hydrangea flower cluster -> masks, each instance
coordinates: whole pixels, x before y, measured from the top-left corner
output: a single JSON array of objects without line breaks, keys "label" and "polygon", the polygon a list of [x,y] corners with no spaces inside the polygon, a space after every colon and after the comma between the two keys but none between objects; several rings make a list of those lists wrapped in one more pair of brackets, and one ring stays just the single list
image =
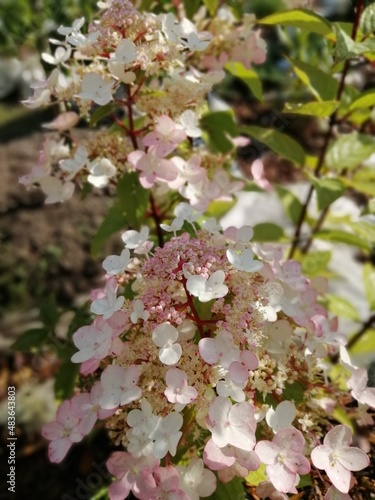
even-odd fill
[{"label": "hydrangea flower cluster", "polygon": [[[215,53],[226,50],[231,60],[241,61],[247,66],[264,62],[266,55],[266,46],[258,31],[253,31],[250,21],[234,32],[231,27],[232,22],[221,16],[217,22],[201,31],[185,17],[178,23],[171,13],[157,15],[138,12],[129,0],[115,0],[103,4],[100,17],[89,25],[87,35],[82,32],[85,22],[84,18],[77,19],[71,27],[60,26],[58,33],[62,40],[51,39],[50,43],[56,48],[53,55],[48,53],[42,54],[44,61],[56,67],[46,81],[34,85],[34,95],[23,103],[31,108],[59,103],[61,112],[54,121],[44,126],[66,138],[53,140],[49,134],[43,146],[38,163],[20,182],[29,187],[35,185],[39,186],[47,196],[46,203],[64,202],[72,196],[76,185],[88,183],[97,188],[115,184],[126,171],[139,171],[142,186],[148,189],[156,186],[161,193],[171,189],[177,191],[194,206],[205,210],[210,201],[230,195],[242,187],[244,183],[231,181],[229,172],[231,164],[230,155],[208,154],[198,143],[202,134],[198,120],[206,108],[206,94],[226,75],[221,68],[207,62],[213,55],[203,53],[211,45]],[[102,130],[94,139],[78,142],[70,132],[81,118],[95,124],[107,115],[114,126]],[[230,37],[223,37],[220,27],[231,32]]]},{"label": "hydrangea flower cluster", "polygon": [[[223,230],[215,220],[196,222],[201,214],[181,203],[176,209],[176,218],[168,229],[175,233],[164,246],[152,250],[147,229],[126,231],[122,237],[125,247],[120,256],[108,256],[102,264],[107,274],[105,287],[92,293],[91,311],[97,316],[92,325],[81,328],[72,336],[77,349],[71,361],[81,364],[83,389],[59,407],[55,422],[44,426],[43,435],[50,440],[49,455],[52,462],[61,462],[72,444],[82,439],[93,427],[97,419],[104,420],[114,442],[123,449],[112,454],[106,465],[115,478],[108,491],[112,500],[125,499],[131,491],[136,498],[147,500],[159,498],[197,499],[212,495],[219,481],[225,483],[237,476],[243,478],[265,464],[265,481],[258,486],[257,493],[261,498],[287,498],[287,493],[296,493],[301,476],[324,469],[334,489],[327,498],[334,498],[334,490],[347,495],[353,481],[352,472],[365,468],[370,463],[365,451],[351,446],[352,430],[346,425],[331,426],[327,408],[340,407],[340,388],[322,384],[328,368],[321,360],[332,347],[338,349],[345,342],[337,332],[337,322],[318,301],[325,291],[325,283],[304,278],[299,262],[282,262],[280,250],[251,245],[252,229],[248,226]],[[354,372],[350,382],[354,398],[372,405],[371,394],[361,373]],[[330,391],[336,391],[335,401]]]},{"label": "hydrangea flower cluster", "polygon": [[[143,500],[166,498],[186,500],[209,497],[219,485],[238,477],[251,484],[251,472],[265,470],[256,492],[259,498],[286,499],[299,488],[302,476],[311,475],[329,485],[325,499],[347,498],[355,480],[351,472],[365,468],[370,462],[365,452],[352,444],[352,430],[346,425],[332,425],[334,408],[360,423],[373,421],[368,409],[375,407],[375,389],[368,386],[367,371],[352,364],[336,317],[331,317],[323,304],[327,285],[324,279],[304,277],[299,262],[284,261],[282,248],[252,244],[253,231],[250,226],[223,229],[216,219],[202,217],[212,200],[229,199],[244,185],[230,174],[234,153],[245,138],[227,137],[231,151],[219,154],[206,148],[202,116],[207,108],[206,97],[233,61],[245,70],[266,60],[266,46],[253,16],[245,15],[241,23],[235,22],[229,10],[222,6],[213,20],[203,8],[192,21],[182,16],[139,12],[129,0],[99,1],[100,14],[84,33],[84,17],[58,29],[59,39],[49,40],[56,49],[41,56],[46,63],[56,66],[46,81],[34,85],[34,94],[24,104],[30,108],[59,104],[61,113],[50,124],[37,165],[19,181],[28,187],[38,185],[47,196],[46,203],[64,202],[72,196],[76,186],[113,187],[130,172],[137,172],[141,188],[149,190],[152,215],[157,227],[159,247],[147,227],[127,230],[122,236],[124,247],[119,255],[108,255],[103,262],[106,285],[90,294],[93,324],[79,328],[72,337],[77,350],[71,361],[80,364],[80,389],[58,409],[55,421],[44,426],[43,434],[48,441],[51,462],[61,463],[72,445],[80,441],[102,420],[118,450],[109,457],[107,467],[114,478],[109,490],[111,500],[124,500],[130,493]],[[347,407],[348,391],[343,390],[342,381],[332,381],[327,356],[340,352],[348,389],[358,406]],[[102,127],[79,143],[73,129],[81,119]],[[264,189],[270,188],[260,159],[252,165],[253,180]],[[165,209],[155,206],[155,198],[164,200],[173,191]],[[176,217],[167,220],[172,208]]]}]

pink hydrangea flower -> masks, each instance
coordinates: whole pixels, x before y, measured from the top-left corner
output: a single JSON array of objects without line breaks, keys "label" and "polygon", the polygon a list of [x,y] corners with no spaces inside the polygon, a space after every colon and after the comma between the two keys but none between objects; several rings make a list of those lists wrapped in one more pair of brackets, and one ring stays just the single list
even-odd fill
[{"label": "pink hydrangea flower", "polygon": [[176,126],[176,124],[172,119],[165,115],[161,115],[158,120],[154,131],[149,133],[143,138],[142,143],[153,151],[158,156],[162,158],[168,155],[176,148],[178,144],[184,141],[187,137],[185,132]]},{"label": "pink hydrangea flower", "polygon": [[131,365],[127,368],[115,365],[110,365],[105,368],[101,376],[101,383],[103,390],[103,394],[98,402],[103,409],[111,409],[128,404],[131,402],[140,398],[142,394],[141,389],[136,385],[140,375],[140,371],[139,367],[135,365]]},{"label": "pink hydrangea flower", "polygon": [[108,460],[106,465],[110,473],[115,476],[117,480],[110,485],[109,492],[110,500],[124,500],[129,495],[130,491],[133,491],[138,494],[142,489],[145,478],[151,475],[158,467],[161,461],[153,456],[134,458],[130,453],[119,451],[113,453]]},{"label": "pink hydrangea flower", "polygon": [[211,432],[213,441],[217,447],[222,448],[228,445],[231,445],[241,449],[249,451],[253,449],[255,444],[255,435],[256,423],[254,415],[254,409],[249,402],[244,402],[232,405],[228,399],[218,396],[211,402],[208,415],[206,422],[208,428]]},{"label": "pink hydrangea flower", "polygon": [[368,379],[368,374],[366,368],[358,368],[353,372],[351,377],[348,382],[348,386],[351,390],[351,394],[359,403],[366,404],[371,407],[375,409],[375,387],[367,387]]},{"label": "pink hydrangea flower", "polygon": [[190,500],[198,500],[209,496],[214,493],[217,485],[216,477],[212,471],[205,468],[202,459],[194,457],[187,466],[179,465],[176,468],[180,478],[179,486],[188,496]]},{"label": "pink hydrangea flower", "polygon": [[179,488],[179,482],[180,482],[178,473],[175,467],[171,466],[160,467],[153,471],[152,475],[150,474],[147,475],[143,474],[143,481],[136,494],[138,499],[145,500],[155,499],[178,500],[190,500],[190,498],[183,490]]},{"label": "pink hydrangea flower", "polygon": [[137,150],[128,155],[128,160],[134,167],[136,169],[140,171],[140,183],[145,188],[151,188],[158,181],[167,183],[176,179],[178,175],[178,171],[177,168],[172,161],[158,157],[154,151],[147,153]]},{"label": "pink hydrangea flower", "polygon": [[351,471],[358,471],[366,468],[369,464],[369,459],[366,453],[358,448],[350,446],[352,441],[352,431],[347,425],[337,425],[327,433],[323,441],[323,445],[318,446],[312,450],[311,455],[312,464],[319,469],[324,469],[332,483],[340,492],[345,493],[349,492],[352,476]]},{"label": "pink hydrangea flower", "polygon": [[89,393],[80,393],[74,396],[71,401],[72,410],[75,416],[77,416],[80,420],[78,428],[85,435],[89,434],[98,419],[107,419],[115,413],[116,409],[105,410],[101,408],[99,402],[103,394],[103,389],[100,382],[96,382]]},{"label": "pink hydrangea flower", "polygon": [[183,371],[177,368],[172,368],[167,371],[166,375],[166,379],[167,387],[164,393],[169,402],[174,403],[179,403],[183,405],[189,404],[196,399],[198,395],[197,390],[193,387],[188,385],[187,374]]},{"label": "pink hydrangea flower", "polygon": [[48,453],[50,461],[54,463],[59,463],[63,460],[73,443],[81,441],[84,435],[79,427],[79,418],[74,415],[72,402],[69,400],[65,400],[58,409],[55,421],[47,424],[42,428],[42,436],[51,441],[48,448]]},{"label": "pink hydrangea flower", "polygon": [[257,443],[255,450],[260,459],[266,466],[267,476],[277,490],[283,493],[288,493],[295,484],[297,474],[307,474],[310,470],[310,466],[309,462],[302,452],[305,442],[302,432],[292,427],[282,429],[274,436],[273,441],[262,440]]}]

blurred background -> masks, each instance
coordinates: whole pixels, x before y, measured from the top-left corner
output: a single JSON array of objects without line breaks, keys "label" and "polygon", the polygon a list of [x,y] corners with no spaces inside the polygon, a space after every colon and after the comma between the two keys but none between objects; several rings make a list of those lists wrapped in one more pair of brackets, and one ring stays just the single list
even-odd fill
[{"label": "blurred background", "polygon": [[[44,195],[38,190],[27,190],[17,182],[19,177],[28,173],[36,162],[43,140],[43,124],[52,120],[54,110],[27,110],[19,101],[29,97],[31,84],[44,79],[53,68],[39,57],[42,52],[49,52],[49,39],[60,25],[70,26],[73,20],[83,16],[89,21],[96,10],[96,0],[0,0],[0,283],[0,464],[0,476],[4,477],[8,468],[5,460],[6,416],[5,401],[7,386],[14,385],[17,389],[17,442],[16,495],[11,497],[4,482],[0,487],[0,498],[54,499],[63,498],[106,498],[102,487],[109,482],[102,465],[111,448],[102,429],[75,447],[61,465],[57,466],[48,463],[46,443],[40,435],[41,425],[53,419],[56,409],[56,395],[61,398],[70,391],[77,375],[69,360],[74,349],[68,339],[70,333],[90,321],[86,303],[89,291],[101,285],[102,276],[101,259],[93,259],[90,253],[90,243],[110,203],[109,193],[104,190],[94,191],[84,198],[78,193],[66,204],[44,206]],[[229,77],[217,90],[213,106],[223,99],[235,108],[239,121],[267,126],[275,109],[281,109],[287,97],[298,90],[281,53],[289,53],[324,65],[325,54],[318,38],[302,36],[292,29],[284,33],[272,28],[263,31],[268,44],[268,61],[258,71],[263,81],[267,98],[261,105],[239,81]],[[309,152],[316,152],[321,145],[322,131],[313,120],[297,119],[284,124],[287,133],[296,137]],[[350,0],[313,0],[309,3],[315,11],[335,21],[351,21],[352,12]],[[283,182],[298,183],[299,175],[287,161],[278,162],[271,156],[265,159],[267,177]],[[283,7],[281,0],[243,0],[245,10],[256,14],[260,18]],[[250,206],[246,202],[228,216],[227,223],[241,224],[240,219]],[[362,88],[373,83],[373,75],[359,72],[350,76]],[[28,345],[17,344],[17,353],[10,347],[24,332],[32,330]],[[45,349],[36,349],[38,338],[48,330],[51,339]],[[246,152],[242,153],[238,162],[244,173],[248,172]],[[118,242],[114,238],[104,251],[112,253],[118,249]],[[91,133],[82,124],[77,131],[77,136]],[[273,214],[265,213],[264,218],[270,218]],[[160,2],[148,2],[151,6]]]}]

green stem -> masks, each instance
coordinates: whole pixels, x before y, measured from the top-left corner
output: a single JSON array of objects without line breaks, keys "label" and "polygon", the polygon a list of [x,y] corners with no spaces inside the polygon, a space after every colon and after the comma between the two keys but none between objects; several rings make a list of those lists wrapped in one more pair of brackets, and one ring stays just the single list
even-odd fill
[{"label": "green stem", "polygon": [[[307,215],[308,209],[310,203],[315,189],[312,184],[310,187],[297,224],[294,235],[291,248],[287,259],[292,259],[300,243],[302,227]],[[325,157],[331,140],[333,135],[333,129],[337,122],[337,111],[336,109],[329,119],[329,125],[328,129],[321,152],[319,156],[317,164],[314,170],[315,177],[319,177],[322,168],[324,164]],[[309,238],[301,250],[302,254],[306,254],[309,250],[313,241],[314,236],[319,230],[323,224],[330,209],[325,209],[321,214],[316,224],[312,230]],[[340,82],[336,96],[336,101],[340,101],[345,87],[345,81],[350,65],[350,61],[348,58],[345,63],[341,77]],[[357,0],[356,16],[352,31],[352,39],[355,40],[358,31],[361,15],[364,5],[363,0]]]}]

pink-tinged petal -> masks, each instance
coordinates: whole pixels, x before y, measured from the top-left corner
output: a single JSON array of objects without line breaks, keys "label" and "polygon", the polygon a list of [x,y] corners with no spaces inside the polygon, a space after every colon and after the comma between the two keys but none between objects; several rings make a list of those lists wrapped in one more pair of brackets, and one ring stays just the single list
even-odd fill
[{"label": "pink-tinged petal", "polygon": [[241,384],[245,382],[248,378],[249,376],[249,371],[247,367],[243,364],[239,362],[235,361],[236,362],[232,362],[229,368],[229,372],[230,378],[235,384]]},{"label": "pink-tinged petal", "polygon": [[258,456],[254,450],[248,451],[238,450],[236,451],[237,459],[237,463],[243,467],[248,471],[246,475],[247,475],[249,471],[254,471],[258,469],[260,465],[260,460]]},{"label": "pink-tinged petal", "polygon": [[88,435],[90,433],[94,426],[97,420],[97,416],[95,412],[91,411],[87,416],[83,417],[78,426],[78,429],[80,433],[84,435]]},{"label": "pink-tinged petal", "polygon": [[199,352],[203,360],[207,363],[211,365],[218,363],[219,357],[216,350],[215,344],[215,340],[210,338],[205,338],[200,340],[198,345],[199,349]]},{"label": "pink-tinged petal", "polygon": [[169,345],[165,347],[162,347],[159,351],[159,358],[162,363],[169,366],[177,363],[181,357],[182,353],[182,347],[178,344],[172,344],[174,345]]},{"label": "pink-tinged petal", "polygon": [[277,490],[283,493],[287,493],[294,486],[296,478],[296,474],[291,471],[281,463],[277,462],[275,464],[266,466],[266,472],[268,477],[274,486]]},{"label": "pink-tinged petal", "polygon": [[348,493],[350,488],[351,478],[351,472],[344,467],[337,461],[332,461],[325,470],[328,476],[332,483],[337,489],[343,493]]},{"label": "pink-tinged petal", "polygon": [[78,423],[78,418],[74,417],[72,413],[72,407],[71,402],[70,400],[66,400],[61,404],[57,411],[56,417],[56,421],[66,424],[67,423],[71,423],[71,425],[76,425],[74,424]]},{"label": "pink-tinged petal", "polygon": [[129,484],[125,481],[120,480],[116,480],[110,485],[109,490],[109,496],[110,500],[125,500],[128,496],[130,492]]},{"label": "pink-tinged petal", "polygon": [[133,401],[134,401],[141,398],[142,394],[142,392],[140,388],[136,386],[130,388],[123,393],[120,398],[120,406],[126,405]]},{"label": "pink-tinged petal", "polygon": [[341,465],[350,471],[359,471],[365,468],[369,465],[370,461],[368,456],[365,452],[358,448],[352,447],[344,447],[340,449],[340,453],[337,459]]},{"label": "pink-tinged petal", "polygon": [[187,376],[185,372],[177,368],[172,368],[167,371],[165,379],[167,384],[169,388],[174,389],[182,389],[186,387],[187,387]]},{"label": "pink-tinged petal", "polygon": [[85,376],[92,373],[97,370],[100,364],[100,360],[98,359],[91,359],[82,363],[80,367],[80,374],[81,374]]},{"label": "pink-tinged petal", "polygon": [[286,452],[290,451],[296,453],[300,453],[304,447],[305,441],[304,437],[300,431],[292,427],[282,428],[284,429],[279,430],[272,441],[277,444],[280,448],[282,450]]},{"label": "pink-tinged petal", "polygon": [[360,395],[358,399],[358,401],[371,407],[375,409],[375,388],[371,387],[367,387]]},{"label": "pink-tinged petal", "polygon": [[42,429],[41,433],[43,437],[49,440],[55,440],[62,437],[64,431],[64,427],[61,423],[57,422],[52,422],[45,424]]},{"label": "pink-tinged petal", "polygon": [[327,447],[323,445],[318,446],[312,450],[311,455],[311,459],[314,466],[319,469],[325,469],[330,466],[329,465],[329,456],[331,452],[331,450]]},{"label": "pink-tinged petal", "polygon": [[49,458],[52,463],[60,463],[65,457],[73,443],[72,443],[70,439],[66,437],[66,438],[57,439],[51,442],[48,447],[48,454]]},{"label": "pink-tinged petal", "polygon": [[197,390],[194,387],[190,386],[185,389],[183,393],[178,396],[178,402],[182,404],[188,404],[195,400],[197,398],[198,394]]},{"label": "pink-tinged petal", "polygon": [[229,446],[222,448],[217,447],[211,438],[207,443],[204,450],[203,457],[204,463],[212,470],[222,470],[233,465],[236,461],[236,457],[234,454],[224,453],[227,449],[235,451],[231,446]]},{"label": "pink-tinged petal", "polygon": [[297,473],[302,475],[307,474],[309,473],[311,468],[308,459],[302,455],[298,454],[291,454],[286,457],[285,458],[284,462],[285,464],[292,472]]},{"label": "pink-tinged petal", "polygon": [[333,486],[331,486],[324,497],[324,500],[352,500],[352,499],[349,494],[345,493],[343,493],[338,490]]},{"label": "pink-tinged petal", "polygon": [[335,450],[344,446],[350,446],[352,439],[352,432],[350,428],[346,425],[337,425],[327,433],[323,441],[324,445],[334,450]]},{"label": "pink-tinged petal", "polygon": [[280,451],[279,447],[275,443],[263,440],[258,442],[255,448],[255,451],[259,458],[264,464],[269,465],[276,463],[278,455]]}]

